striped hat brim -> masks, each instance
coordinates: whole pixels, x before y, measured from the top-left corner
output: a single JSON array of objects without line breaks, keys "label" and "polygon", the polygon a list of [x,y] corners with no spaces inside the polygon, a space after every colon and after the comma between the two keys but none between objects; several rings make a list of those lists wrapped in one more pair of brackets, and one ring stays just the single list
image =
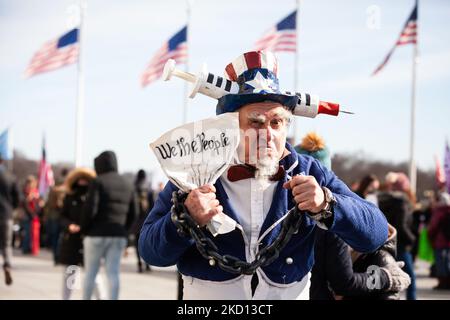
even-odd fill
[{"label": "striped hat brim", "polygon": [[278,102],[289,110],[293,111],[298,102],[298,96],[294,95],[279,94],[271,93],[252,93],[250,94],[229,94],[224,96],[219,99],[216,109],[216,113],[217,115],[228,112],[234,112],[243,106],[248,104],[261,102],[268,101]]}]

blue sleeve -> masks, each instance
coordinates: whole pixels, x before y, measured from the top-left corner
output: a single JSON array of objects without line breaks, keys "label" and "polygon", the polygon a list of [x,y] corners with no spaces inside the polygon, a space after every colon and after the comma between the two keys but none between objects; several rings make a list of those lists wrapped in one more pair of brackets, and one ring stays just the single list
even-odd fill
[{"label": "blue sleeve", "polygon": [[171,215],[170,211],[172,204],[171,198],[172,192],[178,190],[170,181],[158,196],[158,198],[153,208],[150,212],[145,221],[140,232],[138,247],[139,253],[146,263],[156,266],[164,267],[176,264],[184,252],[193,244],[193,239],[178,235],[176,228],[171,219]]},{"label": "blue sleeve", "polygon": [[344,182],[341,181],[334,173],[323,166],[317,160],[313,160],[310,167],[309,174],[315,176],[320,185],[328,188],[334,195],[337,202],[334,207],[334,212],[333,221],[329,229],[340,237],[355,250],[362,253],[366,253],[373,252],[384,244],[388,236],[388,226],[387,221],[383,213],[373,204],[363,199],[351,191]]}]

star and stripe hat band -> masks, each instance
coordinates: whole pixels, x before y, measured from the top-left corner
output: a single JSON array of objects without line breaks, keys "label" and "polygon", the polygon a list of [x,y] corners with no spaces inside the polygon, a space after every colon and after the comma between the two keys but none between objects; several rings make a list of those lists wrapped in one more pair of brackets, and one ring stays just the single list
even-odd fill
[{"label": "star and stripe hat band", "polygon": [[241,55],[225,67],[225,75],[228,80],[237,83],[239,87],[238,93],[234,94],[228,94],[220,98],[216,110],[217,114],[228,112],[234,112],[246,104],[268,101],[278,102],[290,110],[294,109],[298,102],[298,96],[294,95],[286,94],[280,91],[279,82],[277,75],[278,69],[278,63],[275,55],[269,51],[251,51]]}]

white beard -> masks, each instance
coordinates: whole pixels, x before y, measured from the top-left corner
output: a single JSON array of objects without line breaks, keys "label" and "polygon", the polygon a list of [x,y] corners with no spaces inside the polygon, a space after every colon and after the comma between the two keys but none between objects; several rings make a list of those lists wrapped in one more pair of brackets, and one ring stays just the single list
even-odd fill
[{"label": "white beard", "polygon": [[279,165],[278,164],[278,159],[271,157],[268,156],[267,152],[266,152],[262,149],[260,149],[260,157],[256,163],[256,167],[255,178],[264,181],[269,181],[269,178],[277,173]]}]

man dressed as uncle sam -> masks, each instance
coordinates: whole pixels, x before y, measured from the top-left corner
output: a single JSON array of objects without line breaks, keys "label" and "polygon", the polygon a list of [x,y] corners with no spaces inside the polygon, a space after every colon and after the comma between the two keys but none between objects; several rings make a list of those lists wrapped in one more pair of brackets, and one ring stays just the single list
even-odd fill
[{"label": "man dressed as uncle sam", "polygon": [[[164,267],[176,264],[183,278],[184,286],[183,299],[308,299],[310,272],[314,263],[314,236],[317,228],[325,229],[336,234],[358,252],[372,252],[384,244],[388,235],[388,224],[382,212],[374,205],[354,194],[336,175],[310,156],[298,154],[286,140],[290,120],[302,95],[280,92],[277,74],[278,65],[276,58],[271,52],[255,51],[243,54],[225,68],[226,80],[221,78],[216,85],[224,87],[237,86],[238,90],[220,97],[216,109],[218,117],[235,114],[240,131],[241,138],[236,149],[238,156],[227,164],[222,173],[213,184],[206,184],[193,188],[182,197],[176,197],[179,188],[171,180],[164,188],[142,227],[139,242],[139,253],[148,264]],[[213,232],[207,226],[219,215],[226,216],[225,223],[234,222],[234,227],[224,232]],[[186,232],[181,232],[180,213],[183,209],[191,222],[182,226]],[[199,240],[199,234],[205,238]]]}]

